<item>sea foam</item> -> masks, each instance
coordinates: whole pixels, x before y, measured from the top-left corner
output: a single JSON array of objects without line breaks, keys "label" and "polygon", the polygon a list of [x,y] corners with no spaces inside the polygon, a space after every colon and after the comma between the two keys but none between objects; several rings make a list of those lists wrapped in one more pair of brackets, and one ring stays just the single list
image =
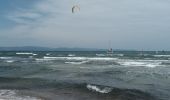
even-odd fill
[{"label": "sea foam", "polygon": [[161,64],[163,63],[159,61],[152,61],[154,60],[148,61],[143,60],[145,61],[138,60],[140,61],[136,60],[128,60],[130,61],[126,60],[128,61],[123,61],[117,62],[121,65],[126,66],[136,67],[134,66],[141,66],[153,68],[159,66],[163,66]]},{"label": "sea foam", "polygon": [[5,62],[9,63],[13,63],[15,61],[13,60],[6,60]]},{"label": "sea foam", "polygon": [[0,59],[6,60],[7,59],[12,59],[12,57],[0,57]]},{"label": "sea foam", "polygon": [[108,93],[112,91],[112,88],[107,87],[101,88],[99,86],[88,84],[87,87],[88,89],[96,92],[103,93]]},{"label": "sea foam", "polygon": [[106,60],[104,61],[116,60],[117,58],[103,57],[52,57],[44,56],[43,59],[46,60],[85,60],[98,61],[103,60],[101,61]]},{"label": "sea foam", "polygon": [[42,100],[35,97],[25,96],[23,96],[17,95],[17,91],[13,90],[0,90],[0,100]]},{"label": "sea foam", "polygon": [[26,52],[19,52],[15,54],[20,55],[32,55],[36,56],[38,54]]},{"label": "sea foam", "polygon": [[77,55],[74,54],[68,54],[69,57],[73,57]]},{"label": "sea foam", "polygon": [[89,62],[87,61],[83,61],[79,62],[64,62],[67,64],[73,64],[78,65],[83,64]]},{"label": "sea foam", "polygon": [[152,55],[155,57],[170,57],[170,55]]}]

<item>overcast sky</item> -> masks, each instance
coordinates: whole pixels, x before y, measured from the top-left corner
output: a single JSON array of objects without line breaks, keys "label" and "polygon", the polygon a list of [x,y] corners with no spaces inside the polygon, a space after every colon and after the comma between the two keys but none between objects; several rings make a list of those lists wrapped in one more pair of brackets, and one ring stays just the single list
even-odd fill
[{"label": "overcast sky", "polygon": [[[170,0],[0,0],[0,46],[33,46],[56,47],[72,47],[95,48],[106,48],[113,47],[114,49],[118,49],[159,50],[170,50]],[[73,14],[71,11],[73,5],[80,5],[80,11]]]}]

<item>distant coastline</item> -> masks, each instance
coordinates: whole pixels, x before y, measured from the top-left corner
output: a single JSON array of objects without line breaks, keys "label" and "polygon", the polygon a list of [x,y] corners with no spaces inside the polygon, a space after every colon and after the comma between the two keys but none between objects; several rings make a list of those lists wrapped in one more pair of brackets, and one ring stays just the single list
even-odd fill
[{"label": "distant coastline", "polygon": [[45,47],[31,46],[23,46],[19,47],[0,47],[0,51],[106,51],[106,49],[102,49],[90,48],[69,48],[65,47],[53,48]]},{"label": "distant coastline", "polygon": [[[66,47],[52,48],[46,47],[32,46],[19,46],[21,47],[17,46],[19,47],[0,47],[0,51],[107,51],[107,49],[103,49],[93,48],[77,48],[79,47],[71,48]],[[113,49],[113,51],[137,51],[135,50],[129,50],[117,49]]]}]

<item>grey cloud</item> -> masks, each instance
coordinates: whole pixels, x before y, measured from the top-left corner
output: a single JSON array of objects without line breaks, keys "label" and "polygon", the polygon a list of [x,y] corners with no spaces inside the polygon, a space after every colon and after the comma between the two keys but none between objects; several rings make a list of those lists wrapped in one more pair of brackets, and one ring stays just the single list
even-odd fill
[{"label": "grey cloud", "polygon": [[[108,48],[108,41],[112,41],[113,48],[136,49],[170,49],[165,44],[170,40],[166,37],[170,37],[170,26],[169,24],[170,20],[169,13],[170,5],[170,1],[152,0],[118,0],[119,1],[113,0],[86,0],[82,1],[70,0],[45,0],[38,3],[34,5],[34,6],[29,12],[25,13],[21,11],[14,14],[16,18],[12,19],[21,23],[22,22],[25,24],[23,29],[22,25],[16,25],[12,30],[12,34],[26,34],[25,38],[27,37],[31,38],[40,45],[46,46],[57,47],[63,46],[74,47],[87,47]],[[71,8],[74,4],[78,4],[81,8],[80,12],[73,14],[71,12]],[[34,19],[34,21],[29,21],[22,18],[24,17]],[[11,31],[7,31],[7,33],[11,33]]]}]

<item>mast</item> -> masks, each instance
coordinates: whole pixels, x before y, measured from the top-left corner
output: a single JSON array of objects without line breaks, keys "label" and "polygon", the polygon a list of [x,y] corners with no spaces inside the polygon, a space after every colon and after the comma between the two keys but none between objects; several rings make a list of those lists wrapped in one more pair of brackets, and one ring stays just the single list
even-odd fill
[{"label": "mast", "polygon": [[109,41],[109,47],[107,51],[107,56],[113,56],[113,50],[111,46],[111,41]]}]

